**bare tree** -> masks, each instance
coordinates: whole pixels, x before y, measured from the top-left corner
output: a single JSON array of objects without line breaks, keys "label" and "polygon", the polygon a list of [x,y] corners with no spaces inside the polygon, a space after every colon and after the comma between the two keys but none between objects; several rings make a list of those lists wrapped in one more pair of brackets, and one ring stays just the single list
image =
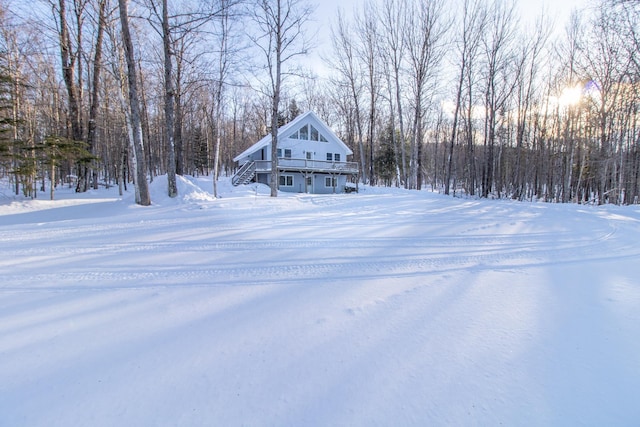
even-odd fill
[{"label": "bare tree", "polygon": [[392,136],[394,143],[396,159],[396,164],[399,169],[400,181],[403,186],[407,184],[406,146],[405,142],[406,138],[404,124],[403,105],[401,85],[401,73],[405,51],[403,32],[405,16],[406,0],[385,0],[383,4],[381,16],[385,49],[384,49],[386,60],[391,72],[389,79],[393,79],[393,84],[389,84],[391,110],[392,127],[395,128],[395,122],[394,117],[397,115],[399,127],[399,142],[395,139],[395,131]]},{"label": "bare tree", "polygon": [[[95,157],[97,153],[96,140],[97,118],[100,100],[99,98],[100,90],[102,63],[103,41],[107,15],[107,0],[99,0],[98,7],[97,32],[93,62],[93,71],[87,135],[87,147],[91,155]],[[98,179],[95,164],[94,165],[92,175],[92,185],[94,189],[98,189]],[[83,178],[84,184],[79,190],[86,191],[88,187],[88,175],[89,171],[85,167],[85,173]]]},{"label": "bare tree", "polygon": [[[204,3],[200,4],[196,7],[188,7],[173,14],[169,12],[170,5],[168,0],[161,0],[161,4],[157,5],[157,0],[149,0],[149,6],[152,15],[147,19],[160,35],[162,42],[163,72],[164,90],[163,94],[164,102],[164,135],[166,158],[166,165],[168,180],[168,194],[171,198],[178,194],[176,174],[183,174],[183,152],[182,129],[183,116],[181,98],[181,75],[185,57],[184,51],[186,44],[184,39],[204,26],[213,18],[221,13],[221,9],[230,7],[226,3],[234,4],[238,1],[222,0],[219,5],[215,3],[210,4]],[[174,73],[174,61],[176,61],[176,69]],[[184,3],[181,7],[185,7]]]},{"label": "bare tree", "polygon": [[167,0],[161,0],[161,4],[159,8],[154,1],[149,2],[155,15],[159,17],[160,25],[160,33],[162,42],[164,81],[164,90],[163,94],[164,102],[164,139],[166,147],[167,163],[167,179],[168,183],[167,192],[169,197],[176,197],[178,193],[176,175],[176,159],[174,135],[174,131],[175,127],[174,122],[175,96],[173,65],[173,43],[169,13],[169,6]]},{"label": "bare tree", "polygon": [[[344,102],[350,99],[347,105],[351,105],[353,108],[343,108],[343,113],[347,113],[347,110],[353,110],[353,125],[349,128],[355,128],[358,150],[360,157],[360,165],[363,181],[367,182],[366,155],[364,147],[363,127],[361,115],[362,72],[356,57],[355,43],[352,38],[349,29],[349,24],[345,19],[342,13],[339,10],[337,18],[337,28],[332,27],[332,39],[335,59],[332,63],[339,76],[339,80],[335,84],[341,89],[338,98],[342,98],[339,104],[345,106]],[[346,114],[347,118],[352,114]]]},{"label": "bare tree", "polygon": [[215,117],[215,139],[213,184],[214,196],[218,197],[218,180],[220,161],[220,151],[222,132],[222,112],[223,92],[231,64],[231,57],[232,53],[229,46],[231,18],[231,9],[232,5],[229,0],[220,0],[221,7],[219,17],[219,35],[218,58],[218,72],[214,87]]},{"label": "bare tree", "polygon": [[148,185],[146,178],[145,151],[142,136],[142,131],[138,93],[138,84],[134,48],[129,27],[128,6],[128,0],[119,0],[119,8],[123,42],[128,73],[127,74],[130,115],[132,135],[131,143],[133,146],[131,150],[135,172],[135,195],[136,203],[146,207],[151,204],[151,200]]},{"label": "bare tree", "polygon": [[115,22],[109,20],[105,30],[109,40],[110,66],[107,70],[109,70],[112,77],[115,95],[119,108],[119,120],[124,126],[123,139],[126,140],[126,144],[115,144],[113,160],[115,168],[115,173],[119,189],[119,195],[123,195],[126,185],[125,179],[128,161],[128,151],[133,152],[133,134],[132,121],[130,115],[130,107],[127,101],[128,93],[125,68],[124,48],[122,47],[121,38],[115,27]]},{"label": "bare tree", "polygon": [[165,106],[165,135],[168,155],[167,162],[168,188],[168,193],[169,197],[176,197],[178,193],[176,178],[176,165],[174,135],[174,105],[175,99],[172,62],[172,44],[167,0],[162,0],[162,35],[164,59]]},{"label": "bare tree", "polygon": [[305,25],[310,18],[314,9],[303,0],[260,0],[258,5],[252,13],[252,19],[256,26],[256,30],[251,36],[252,40],[262,53],[265,60],[269,81],[268,94],[271,100],[271,118],[270,130],[272,138],[271,149],[271,172],[270,179],[271,197],[277,197],[278,181],[278,158],[277,154],[278,132],[278,116],[280,105],[283,80],[291,72],[283,68],[290,63],[295,57],[306,54],[310,41],[306,38]]},{"label": "bare tree", "polygon": [[[469,99],[467,117],[471,122],[473,104],[472,97],[472,67],[478,55],[481,39],[481,35],[485,29],[487,22],[486,10],[481,0],[464,0],[462,15],[462,29],[456,44],[459,51],[458,66],[458,76],[455,96],[452,129],[449,142],[446,166],[446,174],[444,184],[444,191],[448,196],[452,183],[452,172],[454,157],[454,147],[458,133],[458,123],[460,116],[460,111],[463,107],[463,90],[466,81]],[[473,177],[474,164],[473,139],[470,122],[468,128],[468,167],[472,172]],[[472,180],[469,186],[472,195],[475,184]]]},{"label": "bare tree", "polygon": [[513,66],[514,56],[513,43],[516,27],[515,2],[507,5],[500,0],[495,0],[490,9],[489,18],[492,22],[491,29],[485,33],[483,38],[484,58],[484,91],[485,125],[484,134],[485,160],[483,164],[482,185],[482,196],[487,197],[492,190],[495,179],[494,173],[495,169],[495,147],[497,135],[498,115],[503,112],[514,89],[517,78],[514,74],[522,70]]},{"label": "bare tree", "polygon": [[619,137],[620,124],[624,119],[624,113],[621,107],[625,106],[625,86],[635,83],[629,79],[629,71],[633,62],[633,57],[624,54],[628,40],[623,40],[618,36],[622,33],[621,20],[616,13],[615,8],[611,8],[604,0],[592,18],[591,30],[587,35],[587,39],[583,46],[582,65],[589,71],[591,80],[597,83],[599,92],[597,97],[589,98],[598,124],[597,138],[599,162],[597,188],[598,202],[602,204],[609,201],[617,203],[621,196],[620,175],[616,172],[620,165],[619,155],[623,152],[619,145],[623,139]]},{"label": "bare tree", "polygon": [[[45,0],[53,13],[34,21],[22,4],[0,19],[0,91],[11,104],[12,136],[2,144],[0,175],[15,177],[17,191],[33,198],[39,182],[43,192],[47,175],[53,184],[69,176],[78,175],[78,190],[115,178],[124,187],[133,175],[138,203],[149,204],[147,180],[160,173],[183,172],[214,173],[214,193],[218,193],[216,177],[235,167],[232,156],[269,132],[272,140],[272,193],[278,192],[277,130],[284,101],[294,99],[306,109],[313,108],[339,133],[360,159],[362,181],[375,183],[377,177],[416,189],[429,179],[448,193],[461,182],[468,194],[534,198],[560,202],[637,203],[640,196],[640,53],[640,5],[637,1],[596,0],[575,19],[552,61],[544,57],[551,47],[546,28],[539,23],[532,31],[521,32],[511,0],[463,0],[451,56],[443,53],[450,1],[387,0],[362,6],[350,23],[339,13],[333,29],[334,54],[328,60],[335,71],[328,80],[317,79],[301,88],[305,99],[287,92],[286,78],[300,72],[294,58],[306,52],[308,40],[303,31],[312,11],[303,0],[258,0],[245,9],[254,22],[243,41],[253,41],[262,59],[256,80],[266,86],[260,92],[236,87],[235,97],[228,96],[234,50],[245,48],[244,43],[225,37],[236,19],[226,11],[239,0],[181,2],[173,0],[135,0],[139,18],[128,33],[127,1],[120,1],[122,36],[115,31],[108,0]],[[63,139],[87,141],[97,159],[93,168],[84,170],[76,154],[58,149]],[[446,94],[452,102],[452,117],[436,110],[433,95]],[[439,59],[453,56],[453,80],[440,79]],[[46,162],[37,146],[44,143],[57,150],[55,162]],[[41,34],[56,35],[56,50],[37,44]],[[575,100],[562,100],[565,92],[572,92]],[[145,42],[145,48],[134,55],[133,48]]]},{"label": "bare tree", "polygon": [[444,37],[446,30],[444,19],[444,2],[440,0],[421,2],[406,10],[407,16],[404,35],[408,58],[409,68],[409,76],[413,98],[413,115],[411,137],[409,188],[420,189],[422,181],[421,152],[424,133],[424,115],[431,101],[429,95],[434,93],[444,44]]},{"label": "bare tree", "polygon": [[[543,13],[537,18],[534,29],[524,36],[521,43],[516,63],[521,70],[518,74],[515,93],[517,106],[516,125],[516,145],[515,156],[512,160],[514,171],[511,181],[512,187],[512,198],[517,199],[523,199],[525,192],[525,179],[527,151],[525,141],[528,129],[530,128],[531,110],[535,108],[536,90],[540,65],[543,61],[544,48],[550,36],[550,29]],[[570,60],[570,70],[574,66]],[[573,151],[570,156],[573,157]]]},{"label": "bare tree", "polygon": [[[368,162],[369,171],[367,175],[371,184],[375,181],[374,164],[375,136],[377,112],[377,104],[380,93],[380,82],[381,70],[377,69],[380,61],[379,48],[378,12],[373,3],[365,3],[363,8],[356,18],[356,27],[359,38],[359,42],[356,49],[365,72],[366,86],[368,90],[369,100],[368,104],[369,109],[368,118],[367,136]],[[367,170],[366,169],[363,163],[363,170]]]},{"label": "bare tree", "polygon": [[[78,141],[82,140],[83,136],[83,124],[81,111],[82,95],[82,86],[77,79],[82,79],[81,58],[80,59],[82,40],[82,34],[81,27],[77,28],[75,48],[72,42],[68,19],[68,14],[65,0],[59,0],[57,7],[57,12],[59,29],[60,50],[62,65],[62,73],[67,91],[67,97],[69,112],[69,119],[71,126],[71,138]],[[83,5],[74,1],[76,22],[81,22],[81,12]]]}]

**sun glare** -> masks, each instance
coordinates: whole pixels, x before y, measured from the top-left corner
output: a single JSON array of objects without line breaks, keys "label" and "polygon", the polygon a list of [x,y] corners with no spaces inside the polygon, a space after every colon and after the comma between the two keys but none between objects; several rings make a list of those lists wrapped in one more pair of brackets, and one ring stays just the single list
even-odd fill
[{"label": "sun glare", "polygon": [[572,87],[567,87],[563,89],[558,99],[558,103],[560,107],[568,107],[576,105],[580,102],[583,94],[583,85],[577,85]]}]

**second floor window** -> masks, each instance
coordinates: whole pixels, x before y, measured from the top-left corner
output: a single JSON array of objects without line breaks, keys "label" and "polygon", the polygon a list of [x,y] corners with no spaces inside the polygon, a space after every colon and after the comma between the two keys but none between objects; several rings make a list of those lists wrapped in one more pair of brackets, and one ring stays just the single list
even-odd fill
[{"label": "second floor window", "polygon": [[291,139],[295,139],[316,141],[323,142],[328,142],[324,135],[321,134],[317,128],[310,124],[308,124],[303,126],[288,137]]},{"label": "second floor window", "polygon": [[282,158],[283,156],[283,151],[284,153],[284,158],[291,158],[292,156],[292,154],[291,149],[284,149],[278,148],[277,151],[277,156],[278,158]]}]

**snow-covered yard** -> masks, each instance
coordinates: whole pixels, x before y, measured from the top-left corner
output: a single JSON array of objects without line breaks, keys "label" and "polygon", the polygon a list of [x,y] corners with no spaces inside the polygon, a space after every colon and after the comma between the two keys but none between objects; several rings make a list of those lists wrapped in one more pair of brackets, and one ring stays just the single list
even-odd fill
[{"label": "snow-covered yard", "polygon": [[212,198],[210,179],[181,179],[178,200],[163,197],[166,181],[158,178],[152,185],[153,206],[144,208],[118,197],[116,188],[80,195],[60,188],[57,201],[14,199],[6,189],[0,203],[0,426],[242,426],[607,425],[639,425],[640,409],[640,207],[560,205],[447,198],[433,193],[365,187],[358,195],[283,195],[271,199],[265,186],[232,187],[222,181],[222,198]]}]

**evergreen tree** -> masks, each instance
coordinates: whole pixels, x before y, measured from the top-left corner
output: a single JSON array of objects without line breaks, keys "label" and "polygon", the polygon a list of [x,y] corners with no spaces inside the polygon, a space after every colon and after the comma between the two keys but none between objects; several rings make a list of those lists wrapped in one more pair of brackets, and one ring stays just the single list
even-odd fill
[{"label": "evergreen tree", "polygon": [[12,80],[4,71],[0,70],[0,161],[3,167],[7,167],[7,162],[11,160],[13,151],[14,139],[13,135],[14,135],[13,129],[16,124],[12,114],[12,109],[11,90]]},{"label": "evergreen tree", "polygon": [[205,170],[208,166],[208,150],[206,138],[203,136],[202,128],[198,126],[194,130],[193,140],[194,160],[194,167],[200,174],[204,174]]},{"label": "evergreen tree", "polygon": [[17,134],[16,129],[20,122],[14,113],[14,104],[16,101],[13,95],[16,83],[4,67],[0,69],[0,169],[3,173],[6,172],[14,174],[16,181],[16,192],[18,192],[19,182],[23,182],[23,191],[26,196],[30,196],[33,186],[26,183],[32,183],[36,170],[32,160],[26,158],[22,155],[25,144],[21,141],[17,139]]},{"label": "evergreen tree", "polygon": [[383,182],[385,186],[391,186],[394,177],[396,173],[396,159],[394,145],[393,132],[396,132],[391,126],[387,126],[381,135],[379,140],[380,146],[376,153],[374,160],[374,164],[376,175]]},{"label": "evergreen tree", "polygon": [[301,110],[299,108],[295,99],[291,99],[289,103],[288,110],[288,118],[287,122],[291,122],[292,121],[301,114]]},{"label": "evergreen tree", "polygon": [[48,167],[48,171],[50,182],[50,199],[53,200],[57,183],[57,171],[63,162],[75,162],[87,169],[95,158],[88,150],[89,146],[85,141],[76,141],[56,136],[48,136],[42,143],[34,145],[30,150],[36,153],[38,159],[43,166]]}]

